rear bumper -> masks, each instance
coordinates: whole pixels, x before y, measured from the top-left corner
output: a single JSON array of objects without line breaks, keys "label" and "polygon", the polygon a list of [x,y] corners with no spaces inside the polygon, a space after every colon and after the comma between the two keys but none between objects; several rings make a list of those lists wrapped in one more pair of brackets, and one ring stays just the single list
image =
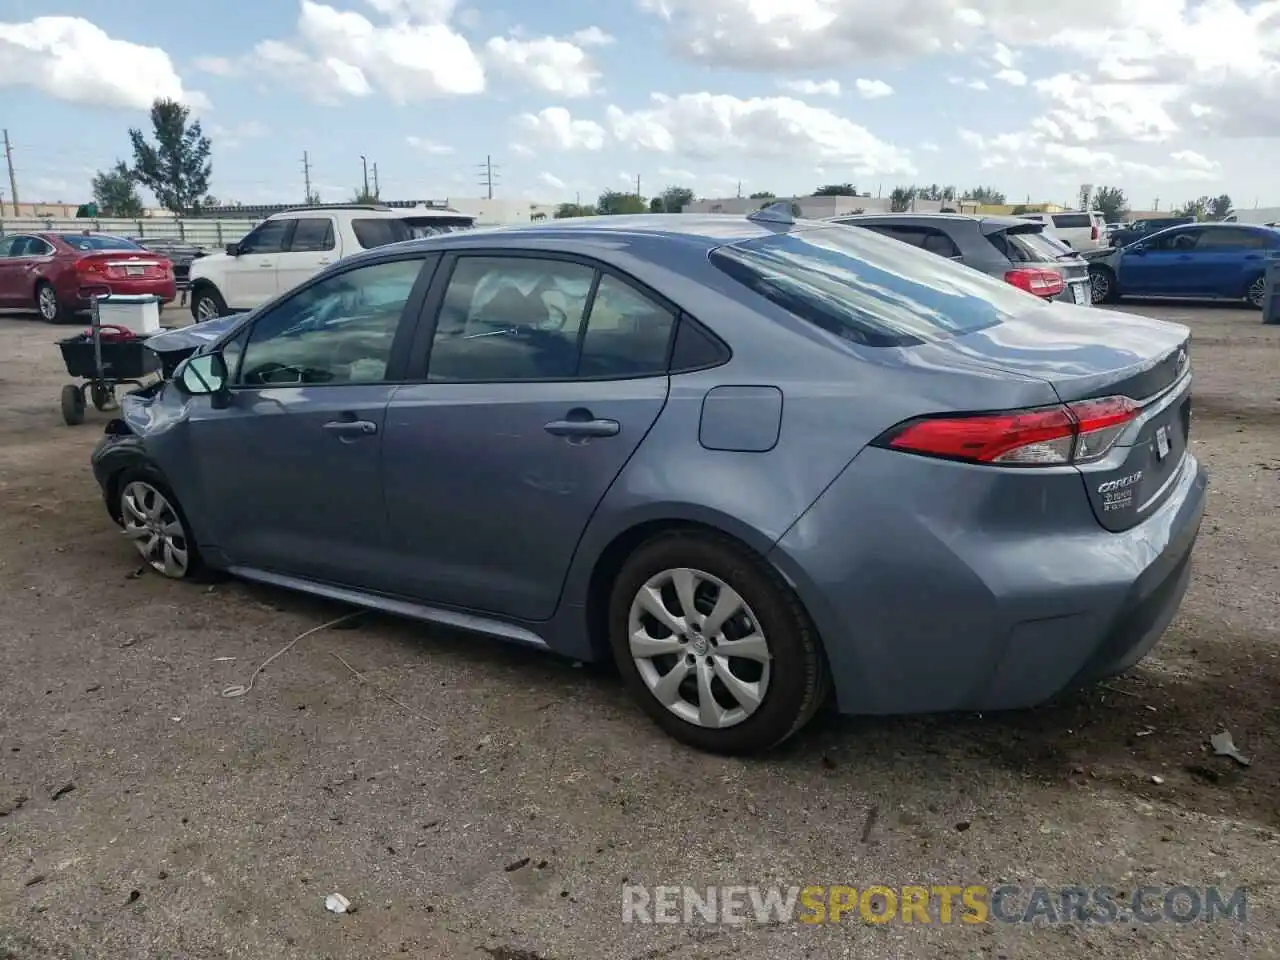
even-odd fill
[{"label": "rear bumper", "polygon": [[[113,280],[109,282],[110,293],[118,295],[152,295],[157,297],[164,303],[171,301],[177,296],[177,283],[173,280]],[[92,306],[89,296],[82,296],[82,290],[76,289],[68,293],[66,303],[68,307],[78,310],[88,310]]]},{"label": "rear bumper", "polygon": [[1024,708],[1042,703],[1065,689],[1128,670],[1150,651],[1176,614],[1190,579],[1190,559],[1204,510],[1208,475],[1190,454],[1175,490],[1161,508],[1136,529],[1112,534],[1097,525],[1074,471],[1050,479],[1062,487],[1019,502],[1016,486],[997,488],[962,465],[918,458],[904,466],[901,454],[868,448],[778,544],[770,558],[792,582],[822,635],[842,713],[887,714]]}]

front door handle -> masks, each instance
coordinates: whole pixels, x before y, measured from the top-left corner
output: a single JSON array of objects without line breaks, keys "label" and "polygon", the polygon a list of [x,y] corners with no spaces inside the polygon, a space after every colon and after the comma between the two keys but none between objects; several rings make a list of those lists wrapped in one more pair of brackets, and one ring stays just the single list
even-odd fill
[{"label": "front door handle", "polygon": [[593,418],[588,411],[572,411],[566,419],[552,421],[544,425],[544,429],[550,434],[573,439],[617,436],[620,431],[620,424],[614,420]]},{"label": "front door handle", "polygon": [[259,268],[265,269],[274,268],[275,264],[268,262],[260,262]]},{"label": "front door handle", "polygon": [[378,428],[376,423],[364,420],[341,419],[327,422],[322,426],[325,431],[340,438],[352,438],[377,434]]}]

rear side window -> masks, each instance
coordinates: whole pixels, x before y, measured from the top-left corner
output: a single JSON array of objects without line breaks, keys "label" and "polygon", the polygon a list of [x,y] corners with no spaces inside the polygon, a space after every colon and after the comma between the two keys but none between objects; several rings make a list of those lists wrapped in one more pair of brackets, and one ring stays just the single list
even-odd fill
[{"label": "rear side window", "polygon": [[962,265],[868,231],[831,228],[779,234],[718,248],[710,254],[710,262],[729,276],[789,313],[848,341],[874,347],[906,345],[956,336],[988,328],[1037,305],[1025,292]]},{"label": "rear side window", "polygon": [[1090,215],[1086,213],[1070,213],[1068,214],[1054,214],[1052,218],[1055,227],[1064,229],[1079,228],[1088,228],[1092,226],[1092,220]]},{"label": "rear side window", "polygon": [[1039,230],[1025,232],[1007,231],[991,234],[987,237],[991,244],[1013,263],[1048,263],[1055,262],[1072,253],[1069,247],[1052,237]]},{"label": "rear side window", "polygon": [[879,233],[946,258],[959,257],[961,254],[959,249],[947,234],[935,228],[906,225],[877,225],[869,228]]},{"label": "rear side window", "polygon": [[1205,230],[1198,244],[1197,249],[1231,250],[1262,249],[1271,245],[1267,236],[1260,231],[1229,227]]},{"label": "rear side window", "polygon": [[60,234],[59,238],[65,243],[78,250],[86,251],[133,250],[143,249],[139,244],[125,238],[104,235],[66,234]]},{"label": "rear side window", "polygon": [[327,218],[302,218],[297,220],[290,244],[290,252],[321,252],[334,250],[335,245],[333,223],[332,219]]},{"label": "rear side window", "polygon": [[351,225],[356,238],[361,247],[367,249],[412,239],[413,235],[408,226],[400,219],[388,217],[386,218],[360,218],[352,220]]}]

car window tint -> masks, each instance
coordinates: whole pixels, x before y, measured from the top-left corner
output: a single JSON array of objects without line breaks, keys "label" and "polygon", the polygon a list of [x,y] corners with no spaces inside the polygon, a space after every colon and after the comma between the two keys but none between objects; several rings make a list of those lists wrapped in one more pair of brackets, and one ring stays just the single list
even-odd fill
[{"label": "car window tint", "polygon": [[988,240],[1013,263],[1044,263],[1057,262],[1063,255],[1071,252],[1069,247],[1042,231],[1026,232],[1006,231],[988,235]]},{"label": "car window tint", "polygon": [[1205,230],[1197,246],[1198,249],[1231,250],[1262,249],[1269,245],[1264,234],[1258,231],[1235,228],[1219,228],[1221,229]]},{"label": "car window tint", "polygon": [[126,238],[105,235],[81,234],[60,234],[59,239],[76,249],[84,251],[135,250],[144,249],[139,244]]},{"label": "car window tint", "polygon": [[287,220],[266,221],[244,238],[240,243],[241,254],[262,254],[282,252],[287,233],[291,223]]},{"label": "car window tint", "polygon": [[1169,251],[1184,251],[1196,248],[1203,231],[1198,229],[1192,230],[1179,230],[1154,236],[1146,244],[1149,249]]},{"label": "car window tint", "polygon": [[307,287],[259,318],[254,324],[244,349],[238,383],[250,387],[292,386],[318,384],[382,383],[402,313],[424,262],[420,258],[369,265],[333,275]]},{"label": "car window tint", "polygon": [[0,238],[0,257],[4,257],[17,256],[17,245],[19,241],[26,238],[16,236],[9,236]]},{"label": "car window tint", "polygon": [[351,221],[351,227],[357,241],[362,248],[369,249],[411,239],[413,235],[407,224],[401,219],[389,217],[383,218],[356,218]]},{"label": "car window tint", "polygon": [[294,232],[290,242],[290,252],[320,252],[333,250],[335,246],[334,238],[333,221],[328,218],[303,218],[296,221]]},{"label": "car window tint", "polygon": [[1053,223],[1056,228],[1088,228],[1093,224],[1089,214],[1053,214],[1052,219]]},{"label": "car window tint", "polygon": [[492,381],[572,378],[577,371],[579,334],[595,277],[595,269],[579,263],[534,258],[466,256],[458,258],[444,296],[431,349],[427,379],[434,381]]},{"label": "car window tint", "polygon": [[52,245],[41,238],[35,237],[30,237],[28,241],[27,245],[24,251],[24,256],[31,257],[39,257],[52,255],[55,251]]},{"label": "car window tint", "polygon": [[577,375],[586,378],[622,378],[666,373],[668,350],[675,321],[675,314],[623,281],[606,274],[600,278],[582,339],[581,357]]},{"label": "car window tint", "polygon": [[789,312],[837,336],[868,346],[893,346],[945,338],[990,327],[1029,309],[1028,294],[962,265],[866,231],[829,228],[777,234],[718,248],[709,255],[711,263],[761,296]]}]

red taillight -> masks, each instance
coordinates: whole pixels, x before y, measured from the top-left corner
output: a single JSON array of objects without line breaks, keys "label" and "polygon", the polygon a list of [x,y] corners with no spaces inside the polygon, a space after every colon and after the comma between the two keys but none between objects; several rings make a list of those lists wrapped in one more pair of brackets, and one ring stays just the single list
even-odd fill
[{"label": "red taillight", "polygon": [[76,272],[82,276],[105,276],[106,272],[105,264],[101,260],[83,259],[76,262]]},{"label": "red taillight", "polygon": [[1056,296],[1064,290],[1064,282],[1062,276],[1054,271],[1036,268],[1021,268],[1006,272],[1004,278],[1006,282],[1025,291],[1044,298]]},{"label": "red taillight", "polygon": [[1091,226],[1091,240],[1097,241],[1100,237],[1100,230],[1099,226],[1095,222]]},{"label": "red taillight", "polygon": [[896,450],[930,456],[980,463],[1016,466],[1049,466],[1088,462],[1105,456],[1125,428],[1137,415],[1139,406],[1127,397],[1110,397],[1064,405],[973,416],[944,416],[918,419],[892,431],[884,445]]}]

